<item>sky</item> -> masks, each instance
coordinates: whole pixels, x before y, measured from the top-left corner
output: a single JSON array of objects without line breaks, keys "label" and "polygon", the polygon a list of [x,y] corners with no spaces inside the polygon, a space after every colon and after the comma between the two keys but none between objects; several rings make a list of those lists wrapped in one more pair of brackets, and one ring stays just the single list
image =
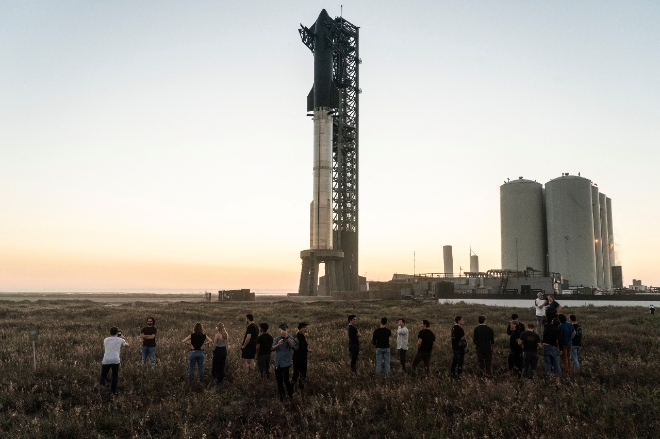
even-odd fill
[{"label": "sky", "polygon": [[468,268],[470,247],[480,258],[480,269],[500,268],[499,185],[520,176],[544,183],[567,172],[589,178],[612,199],[615,247],[626,285],[639,278],[646,285],[659,285],[658,254],[660,110],[660,3],[651,1],[551,2],[348,1],[333,3],[308,1],[87,2],[2,1],[0,12],[0,291],[55,291],[212,290],[237,288],[297,290],[300,273],[300,251],[309,248],[309,204],[312,198],[312,123],[306,115],[306,98],[313,81],[313,57],[297,35],[300,23],[310,26],[324,7],[332,17],[341,15],[360,28],[360,103],[359,272],[370,280],[389,280],[393,273],[443,272],[442,245],[453,245],[455,271]]}]

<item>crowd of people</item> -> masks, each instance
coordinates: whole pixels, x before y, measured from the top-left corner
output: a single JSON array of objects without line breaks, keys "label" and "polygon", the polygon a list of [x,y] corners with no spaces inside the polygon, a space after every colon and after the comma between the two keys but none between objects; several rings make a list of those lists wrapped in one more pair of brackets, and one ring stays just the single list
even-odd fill
[{"label": "crowd of people", "polygon": [[[519,377],[532,379],[537,368],[541,348],[547,377],[554,373],[560,377],[565,373],[580,372],[579,356],[582,345],[582,330],[575,315],[565,316],[559,303],[551,295],[546,298],[540,292],[534,306],[536,313],[536,323],[522,324],[517,314],[512,315],[506,329],[509,338],[508,369]],[[280,399],[293,396],[296,387],[303,391],[306,379],[309,349],[306,337],[309,324],[301,321],[297,326],[297,333],[292,336],[286,323],[279,324],[279,336],[270,336],[268,323],[255,324],[253,314],[246,314],[246,329],[241,346],[241,366],[245,373],[256,373],[257,366],[261,379],[270,380],[272,360]],[[219,385],[224,381],[227,355],[228,333],[223,323],[218,324],[213,338],[207,336],[201,323],[195,323],[193,331],[181,341],[189,350],[188,380],[193,383],[196,368],[200,382],[204,382],[205,345],[210,343],[213,347],[211,375]],[[427,319],[422,320],[417,335],[417,349],[409,370],[406,366],[410,332],[404,318],[398,318],[396,330],[396,349],[402,372],[414,375],[419,365],[423,362],[425,373],[429,374],[433,350],[436,346],[436,338]],[[104,341],[105,348],[99,386],[105,387],[108,374],[112,371],[111,390],[116,396],[121,348],[129,345],[117,327],[111,327],[109,336]],[[474,328],[472,339],[479,369],[483,376],[491,376],[495,335],[485,316],[478,316],[478,325]],[[376,375],[389,377],[391,373],[391,339],[393,332],[388,326],[388,319],[383,317],[378,328],[373,331],[371,342],[375,348]],[[460,379],[464,364],[465,352],[469,345],[462,316],[456,316],[451,331],[452,362],[449,372],[452,378]],[[156,365],[156,330],[154,317],[148,317],[139,337],[142,341],[142,364]],[[357,316],[351,313],[348,317],[347,335],[351,372],[357,371],[362,335],[357,326]]]}]

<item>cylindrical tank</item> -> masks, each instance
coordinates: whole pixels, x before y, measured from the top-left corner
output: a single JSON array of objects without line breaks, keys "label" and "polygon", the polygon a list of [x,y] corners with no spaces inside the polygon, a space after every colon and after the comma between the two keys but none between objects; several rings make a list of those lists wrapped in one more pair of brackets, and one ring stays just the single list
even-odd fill
[{"label": "cylindrical tank", "polygon": [[611,265],[609,254],[608,220],[607,204],[606,200],[607,198],[605,194],[601,193],[599,195],[601,230],[601,235],[603,242],[602,249],[604,286],[603,287],[606,291],[610,291],[612,288]]},{"label": "cylindrical tank", "polygon": [[452,245],[444,245],[443,248],[444,271],[447,276],[453,277],[453,264]]},{"label": "cylindrical tank", "polygon": [[597,285],[600,289],[604,288],[603,262],[602,247],[603,240],[601,236],[600,208],[599,195],[599,190],[597,186],[591,186],[592,198],[592,210],[594,225],[594,243],[596,262]]},{"label": "cylindrical tank", "polygon": [[473,273],[479,272],[479,263],[478,256],[476,255],[471,255],[470,258],[470,272],[474,272]]},{"label": "cylindrical tank", "polygon": [[609,250],[610,266],[618,265],[616,259],[614,251],[613,223],[612,218],[613,215],[611,198],[607,197],[606,198],[607,211],[608,227],[608,242]]},{"label": "cylindrical tank", "polygon": [[529,267],[545,273],[546,269],[544,243],[545,237],[543,203],[543,191],[541,183],[521,178],[500,185],[501,242],[502,269],[522,271]]},{"label": "cylindrical tank", "polygon": [[594,247],[594,232],[591,184],[590,180],[577,176],[565,174],[546,183],[545,188],[548,247],[548,259],[550,271],[559,273],[573,286],[593,287],[597,285],[595,248]]}]

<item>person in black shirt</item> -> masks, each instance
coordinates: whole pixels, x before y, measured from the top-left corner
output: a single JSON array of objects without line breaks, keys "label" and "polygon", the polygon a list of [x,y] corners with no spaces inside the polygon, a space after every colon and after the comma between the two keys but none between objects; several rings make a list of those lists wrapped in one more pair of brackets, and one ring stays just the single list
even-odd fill
[{"label": "person in black shirt", "polygon": [[372,343],[376,349],[376,373],[380,374],[382,370],[383,362],[385,366],[385,376],[390,377],[390,344],[389,340],[392,335],[392,333],[390,329],[386,327],[387,322],[387,318],[383,317],[379,328],[374,331],[372,339]]},{"label": "person in black shirt", "polygon": [[246,314],[246,322],[247,326],[243,342],[241,347],[242,349],[241,354],[243,369],[246,373],[249,370],[255,371],[256,367],[254,359],[256,355],[256,347],[259,330],[254,322],[254,318],[252,314]]},{"label": "person in black shirt", "polygon": [[149,358],[151,365],[155,367],[156,361],[155,357],[156,345],[156,341],[157,329],[155,326],[155,319],[152,317],[148,317],[146,321],[147,326],[141,330],[139,337],[143,340],[142,353],[142,362],[145,366],[148,358]]},{"label": "person in black shirt", "polygon": [[259,323],[260,330],[260,334],[257,339],[256,350],[257,361],[261,379],[270,379],[270,369],[271,349],[274,339],[268,332],[269,326],[267,323]]},{"label": "person in black shirt", "polygon": [[431,323],[427,320],[422,320],[421,329],[418,334],[417,352],[412,364],[412,372],[414,373],[419,363],[423,361],[427,376],[430,372],[430,362],[432,351],[435,345],[435,335],[429,328]]},{"label": "person in black shirt", "polygon": [[494,334],[493,329],[486,325],[486,316],[479,316],[478,318],[479,326],[475,327],[473,336],[473,340],[477,354],[477,357],[480,369],[483,375],[490,376],[492,369],[492,356],[494,340]]},{"label": "person in black shirt", "polygon": [[356,315],[348,315],[348,325],[347,329],[348,337],[348,347],[350,355],[351,361],[351,371],[356,373],[356,368],[359,352],[359,338],[361,335],[355,326],[356,322]]},{"label": "person in black shirt", "polygon": [[518,322],[514,320],[509,322],[510,338],[510,348],[508,357],[509,371],[516,369],[519,379],[522,373],[523,363],[523,352],[521,347],[519,343],[521,332],[518,327]]},{"label": "person in black shirt", "polygon": [[560,333],[558,327],[560,321],[556,318],[548,324],[544,330],[544,333],[542,341],[544,353],[545,372],[548,377],[551,375],[551,370],[554,368],[556,374],[561,377],[562,373],[559,360],[559,343]]},{"label": "person in black shirt", "polygon": [[292,381],[294,388],[298,382],[299,383],[299,387],[302,392],[307,373],[308,355],[310,351],[308,348],[308,344],[305,337],[308,331],[308,323],[302,322],[298,324],[298,331],[296,336],[297,342],[297,349],[294,350],[293,355],[293,374]]},{"label": "person in black shirt", "polygon": [[[516,323],[516,327],[519,331],[521,333],[525,331],[525,325],[519,321],[519,316],[515,313],[511,315],[511,321],[513,321]],[[507,323],[507,335],[511,335],[513,331],[512,326],[511,328],[511,323],[510,321],[508,325]]]},{"label": "person in black shirt", "polygon": [[532,379],[535,371],[536,371],[538,362],[538,348],[542,347],[540,335],[534,331],[536,325],[532,324],[527,324],[527,330],[520,335],[519,344],[521,345],[523,352],[523,362],[522,377],[527,377]]},{"label": "person in black shirt", "polygon": [[580,368],[579,359],[579,353],[582,347],[582,328],[578,323],[575,315],[570,315],[569,317],[570,321],[573,326],[574,335],[572,341],[571,359],[576,372],[579,372]]},{"label": "person in black shirt", "polygon": [[204,332],[202,324],[198,322],[195,325],[192,333],[182,340],[183,343],[190,346],[189,365],[189,372],[188,374],[189,382],[193,382],[195,365],[197,363],[200,382],[204,383],[204,361],[205,353],[204,355],[203,345],[208,342],[209,344],[213,342]]},{"label": "person in black shirt", "polygon": [[452,357],[451,372],[451,376],[459,379],[462,372],[464,360],[465,350],[467,343],[465,332],[462,327],[464,320],[461,316],[455,316],[455,324],[451,330],[451,339],[453,355]]}]

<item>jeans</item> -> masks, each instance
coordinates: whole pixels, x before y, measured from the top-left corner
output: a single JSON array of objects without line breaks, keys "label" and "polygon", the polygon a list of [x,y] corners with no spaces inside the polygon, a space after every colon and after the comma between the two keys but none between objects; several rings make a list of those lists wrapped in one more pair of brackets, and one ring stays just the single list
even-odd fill
[{"label": "jeans", "polygon": [[300,390],[303,390],[306,378],[307,372],[307,356],[294,356],[293,361],[293,376],[292,380],[294,388],[298,382]]},{"label": "jeans", "polygon": [[526,377],[532,379],[535,371],[536,371],[538,363],[538,352],[534,351],[530,351],[528,352],[523,352],[523,360],[522,377]]},{"label": "jeans", "polygon": [[405,373],[406,367],[406,359],[407,349],[398,349],[399,360],[401,364],[402,368],[402,369]]},{"label": "jeans", "polygon": [[120,364],[102,364],[102,369],[100,379],[100,386],[104,387],[106,383],[107,376],[110,370],[112,370],[111,389],[112,393],[115,394],[117,393],[118,378],[119,368]]},{"label": "jeans", "polygon": [[271,357],[270,353],[265,355],[259,355],[257,361],[261,379],[270,379],[270,363]]},{"label": "jeans", "polygon": [[205,353],[201,350],[191,350],[189,358],[189,365],[188,378],[191,383],[194,377],[194,371],[195,365],[197,363],[200,382],[204,382],[204,368],[203,368]]},{"label": "jeans", "polygon": [[481,370],[482,374],[486,376],[490,376],[492,371],[492,351],[488,352],[481,352],[477,351],[477,358],[480,370]]},{"label": "jeans", "polygon": [[451,369],[451,375],[453,376],[460,377],[461,373],[462,373],[465,353],[465,349],[454,349],[453,351]]},{"label": "jeans", "polygon": [[418,350],[412,364],[412,368],[413,372],[414,372],[419,363],[423,361],[426,370],[427,376],[430,372],[430,366],[431,352],[426,353],[420,352]]},{"label": "jeans", "polygon": [[284,385],[288,393],[290,399],[293,395],[294,387],[289,378],[289,374],[290,366],[284,367],[279,367],[275,366],[275,375],[277,382],[280,399],[282,401],[284,400],[285,392]]},{"label": "jeans", "polygon": [[213,353],[212,368],[212,377],[215,378],[218,383],[222,383],[224,379],[224,371],[226,362],[227,354],[227,350],[225,346],[219,347],[216,346]]},{"label": "jeans", "polygon": [[553,346],[543,346],[544,353],[544,357],[545,369],[547,375],[550,376],[552,367],[554,369],[556,374],[561,377],[562,373],[559,358],[558,348]]},{"label": "jeans", "polygon": [[155,355],[156,347],[143,346],[142,349],[142,363],[146,365],[147,359],[148,357],[149,359],[151,364],[154,365],[156,364]]},{"label": "jeans", "polygon": [[349,351],[351,359],[351,371],[356,372],[356,366],[358,358],[359,352],[359,346],[353,346],[349,345]]},{"label": "jeans", "polygon": [[390,372],[390,356],[391,352],[389,347],[387,348],[376,348],[376,373],[381,374],[383,362],[385,367],[385,376],[389,378]]},{"label": "jeans", "polygon": [[571,352],[571,359],[574,366],[575,372],[579,372],[580,368],[579,359],[579,354],[582,347],[583,346],[573,346]]},{"label": "jeans", "polygon": [[543,316],[536,316],[537,321],[537,325],[536,330],[537,333],[542,340],[543,337],[544,329],[544,325],[545,317]]}]

